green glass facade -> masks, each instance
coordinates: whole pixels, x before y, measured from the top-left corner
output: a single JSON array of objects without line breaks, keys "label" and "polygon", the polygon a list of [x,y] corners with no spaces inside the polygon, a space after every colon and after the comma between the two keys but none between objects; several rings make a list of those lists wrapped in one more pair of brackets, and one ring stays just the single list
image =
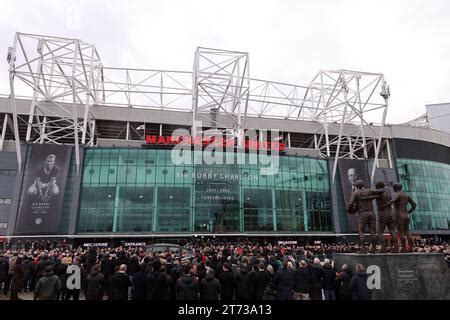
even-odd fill
[{"label": "green glass facade", "polygon": [[[176,164],[172,161],[171,150],[162,149],[100,148],[85,149],[81,190],[81,195],[77,233],[175,233],[212,232],[215,219],[220,216],[224,233],[255,232],[272,233],[307,232],[332,232],[332,222],[329,177],[326,160],[299,157],[279,156],[279,171],[273,175],[267,174],[260,163],[250,164],[248,153],[243,164],[237,164],[238,153],[217,154],[216,156],[234,160],[232,164]],[[201,151],[195,151],[194,157],[203,155]]]},{"label": "green glass facade", "polygon": [[450,164],[422,160],[402,159],[397,159],[399,178],[403,186],[403,190],[411,196],[418,205],[412,217],[410,226],[412,230],[450,230]]}]

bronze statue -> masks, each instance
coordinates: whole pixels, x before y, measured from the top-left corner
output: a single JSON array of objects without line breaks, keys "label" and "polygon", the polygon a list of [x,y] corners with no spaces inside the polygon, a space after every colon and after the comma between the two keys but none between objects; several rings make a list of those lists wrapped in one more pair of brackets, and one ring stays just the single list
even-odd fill
[{"label": "bronze statue", "polygon": [[356,213],[358,217],[358,228],[361,248],[359,253],[367,253],[365,242],[365,234],[366,224],[369,228],[369,231],[371,235],[371,241],[372,245],[371,252],[374,253],[376,249],[376,220],[374,216],[373,211],[372,199],[374,199],[374,196],[381,194],[384,191],[377,190],[365,189],[365,185],[362,180],[358,180],[356,183],[357,190],[353,192],[347,209],[348,213],[352,214]]},{"label": "bronze statue", "polygon": [[376,189],[382,191],[382,193],[376,196],[377,205],[378,213],[378,233],[379,239],[381,243],[381,252],[386,252],[386,244],[383,235],[384,231],[387,226],[389,232],[393,243],[393,252],[398,252],[398,247],[397,236],[395,231],[396,223],[396,216],[392,209],[391,204],[391,196],[389,192],[385,187],[385,183],[382,181],[378,181],[376,184]]},{"label": "bronze statue", "polygon": [[[411,250],[413,246],[413,241],[411,236],[409,232],[409,224],[410,220],[409,213],[412,213],[415,209],[417,205],[414,201],[409,195],[402,191],[402,185],[399,183],[395,183],[393,186],[394,191],[393,198],[390,203],[394,203],[394,206],[397,223],[397,227],[401,241],[402,245],[402,252],[406,252],[406,240],[408,241],[409,250]],[[408,211],[407,206],[408,202],[411,207]],[[405,236],[407,237],[405,241]]]}]

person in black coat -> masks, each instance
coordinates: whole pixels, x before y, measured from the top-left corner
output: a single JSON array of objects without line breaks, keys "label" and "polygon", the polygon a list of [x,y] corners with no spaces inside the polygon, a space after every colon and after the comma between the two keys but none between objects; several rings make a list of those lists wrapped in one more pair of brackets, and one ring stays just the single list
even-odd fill
[{"label": "person in black coat", "polygon": [[256,300],[262,300],[263,296],[264,296],[264,292],[267,286],[271,281],[271,277],[269,273],[266,269],[264,263],[260,263],[258,266],[258,271],[254,272],[251,277],[251,286],[252,298]]},{"label": "person in black coat", "polygon": [[276,284],[277,288],[277,300],[291,300],[293,295],[293,284],[294,280],[292,271],[288,270],[288,263],[289,262],[285,261],[282,263],[282,267],[281,271],[276,272],[274,279],[274,283]]},{"label": "person in black coat", "polygon": [[132,277],[132,300],[145,300],[147,295],[146,280],[147,273],[146,272],[147,265],[146,264],[142,264],[141,263],[139,272],[135,273]]},{"label": "person in black coat", "polygon": [[102,257],[101,262],[101,266],[100,271],[104,276],[107,281],[114,272],[114,267],[113,263],[110,259],[109,254],[106,254]]},{"label": "person in black coat", "polygon": [[325,262],[323,268],[323,288],[324,292],[325,300],[336,300],[335,289],[335,281],[336,277],[335,272],[328,259],[325,259]]},{"label": "person in black coat", "polygon": [[352,289],[353,295],[353,300],[371,300],[371,292],[368,288],[367,285],[367,281],[368,275],[366,272],[365,267],[361,264],[357,264],[356,267],[356,272],[353,276],[350,282],[350,288]]},{"label": "person in black coat", "polygon": [[236,287],[235,278],[234,272],[231,270],[228,262],[224,262],[226,263],[223,263],[223,271],[220,273],[219,278],[222,288],[222,300],[233,300]]},{"label": "person in black coat", "polygon": [[101,265],[97,264],[92,267],[90,274],[86,277],[85,284],[85,294],[86,300],[103,300],[103,294],[105,286],[105,279],[104,275],[100,273],[100,266]]},{"label": "person in black coat", "polygon": [[131,285],[130,277],[126,273],[127,268],[125,264],[124,264],[119,267],[118,272],[114,273],[109,280],[109,300],[128,300],[128,289]]},{"label": "person in black coat", "polygon": [[32,274],[34,272],[34,268],[33,261],[30,256],[25,256],[23,262],[25,268],[24,281],[24,292],[28,292],[27,291],[29,287]]},{"label": "person in black coat", "polygon": [[170,297],[170,280],[169,276],[165,272],[165,267],[161,265],[158,260],[153,263],[153,271],[148,279],[147,284],[147,298],[151,300],[168,300]]},{"label": "person in black coat", "polygon": [[205,278],[201,280],[200,285],[199,291],[200,293],[200,300],[212,300],[217,301],[219,300],[222,293],[222,287],[219,280],[215,278],[215,270],[211,269],[207,271]]},{"label": "person in black coat", "polygon": [[243,264],[240,269],[236,276],[236,296],[237,300],[249,300],[251,297],[251,278],[252,274],[253,273],[249,272],[249,268],[247,264]]},{"label": "person in black coat", "polygon": [[191,265],[186,265],[184,268],[184,274],[177,280],[176,289],[176,296],[177,300],[198,300],[198,291],[199,285],[197,279],[190,273],[191,269]]},{"label": "person in black coat", "polygon": [[3,255],[0,255],[0,288],[3,282],[4,283],[6,280],[8,273],[9,268],[9,264],[8,257],[4,257]]},{"label": "person in black coat", "polygon": [[313,287],[311,291],[311,300],[322,300],[322,296],[323,274],[323,269],[318,258],[315,258],[312,266],[310,266],[313,282]]},{"label": "person in black coat", "polygon": [[307,263],[303,260],[302,260],[298,269],[294,271],[293,277],[294,279],[294,300],[310,300],[310,293],[313,287],[313,282],[312,275]]},{"label": "person in black coat", "polygon": [[342,266],[342,270],[337,277],[336,282],[337,299],[340,300],[352,300],[352,291],[350,287],[350,283],[352,276],[351,270],[350,270],[349,266],[345,264]]}]

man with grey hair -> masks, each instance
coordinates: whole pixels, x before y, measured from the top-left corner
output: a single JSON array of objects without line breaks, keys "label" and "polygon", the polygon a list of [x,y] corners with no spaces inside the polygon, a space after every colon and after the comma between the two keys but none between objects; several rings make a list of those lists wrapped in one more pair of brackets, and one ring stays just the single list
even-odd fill
[{"label": "man with grey hair", "polygon": [[350,288],[352,289],[353,295],[353,300],[371,300],[371,292],[367,286],[367,281],[368,275],[365,268],[362,264],[357,264],[356,267],[356,271],[352,278],[350,282]]},{"label": "man with grey hair", "polygon": [[342,267],[341,272],[337,275],[336,282],[337,300],[351,300],[352,298],[352,291],[350,287],[350,282],[352,277],[352,273],[348,265],[344,264]]},{"label": "man with grey hair", "polygon": [[320,259],[316,258],[315,258],[311,267],[312,282],[311,299],[312,300],[322,300],[322,295],[323,277],[324,275],[322,266],[320,263]]},{"label": "man with grey hair", "polygon": [[300,262],[299,268],[295,270],[293,275],[294,281],[294,300],[310,300],[310,293],[312,289],[313,285],[313,280],[307,263],[303,259]]}]

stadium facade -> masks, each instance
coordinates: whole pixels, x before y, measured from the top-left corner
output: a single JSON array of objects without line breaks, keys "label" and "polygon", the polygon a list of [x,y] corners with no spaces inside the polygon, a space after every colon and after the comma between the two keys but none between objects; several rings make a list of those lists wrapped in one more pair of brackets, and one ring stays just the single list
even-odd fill
[{"label": "stadium facade", "polygon": [[[356,234],[354,219],[345,210],[355,178],[364,179],[369,186],[381,178],[389,185],[399,180],[418,205],[410,224],[414,234],[447,238],[450,234],[450,134],[431,128],[425,121],[391,125],[385,123],[389,93],[384,77],[380,74],[341,70],[320,72],[308,86],[298,86],[249,78],[248,53],[200,48],[195,53],[193,72],[110,68],[103,66],[94,46],[78,40],[35,35],[17,34],[9,53],[11,93],[0,98],[0,110],[3,122],[0,150],[0,235],[7,238],[71,238],[92,239],[107,238],[128,239],[201,235],[273,237],[336,237]],[[183,161],[177,158],[182,147]]]}]

